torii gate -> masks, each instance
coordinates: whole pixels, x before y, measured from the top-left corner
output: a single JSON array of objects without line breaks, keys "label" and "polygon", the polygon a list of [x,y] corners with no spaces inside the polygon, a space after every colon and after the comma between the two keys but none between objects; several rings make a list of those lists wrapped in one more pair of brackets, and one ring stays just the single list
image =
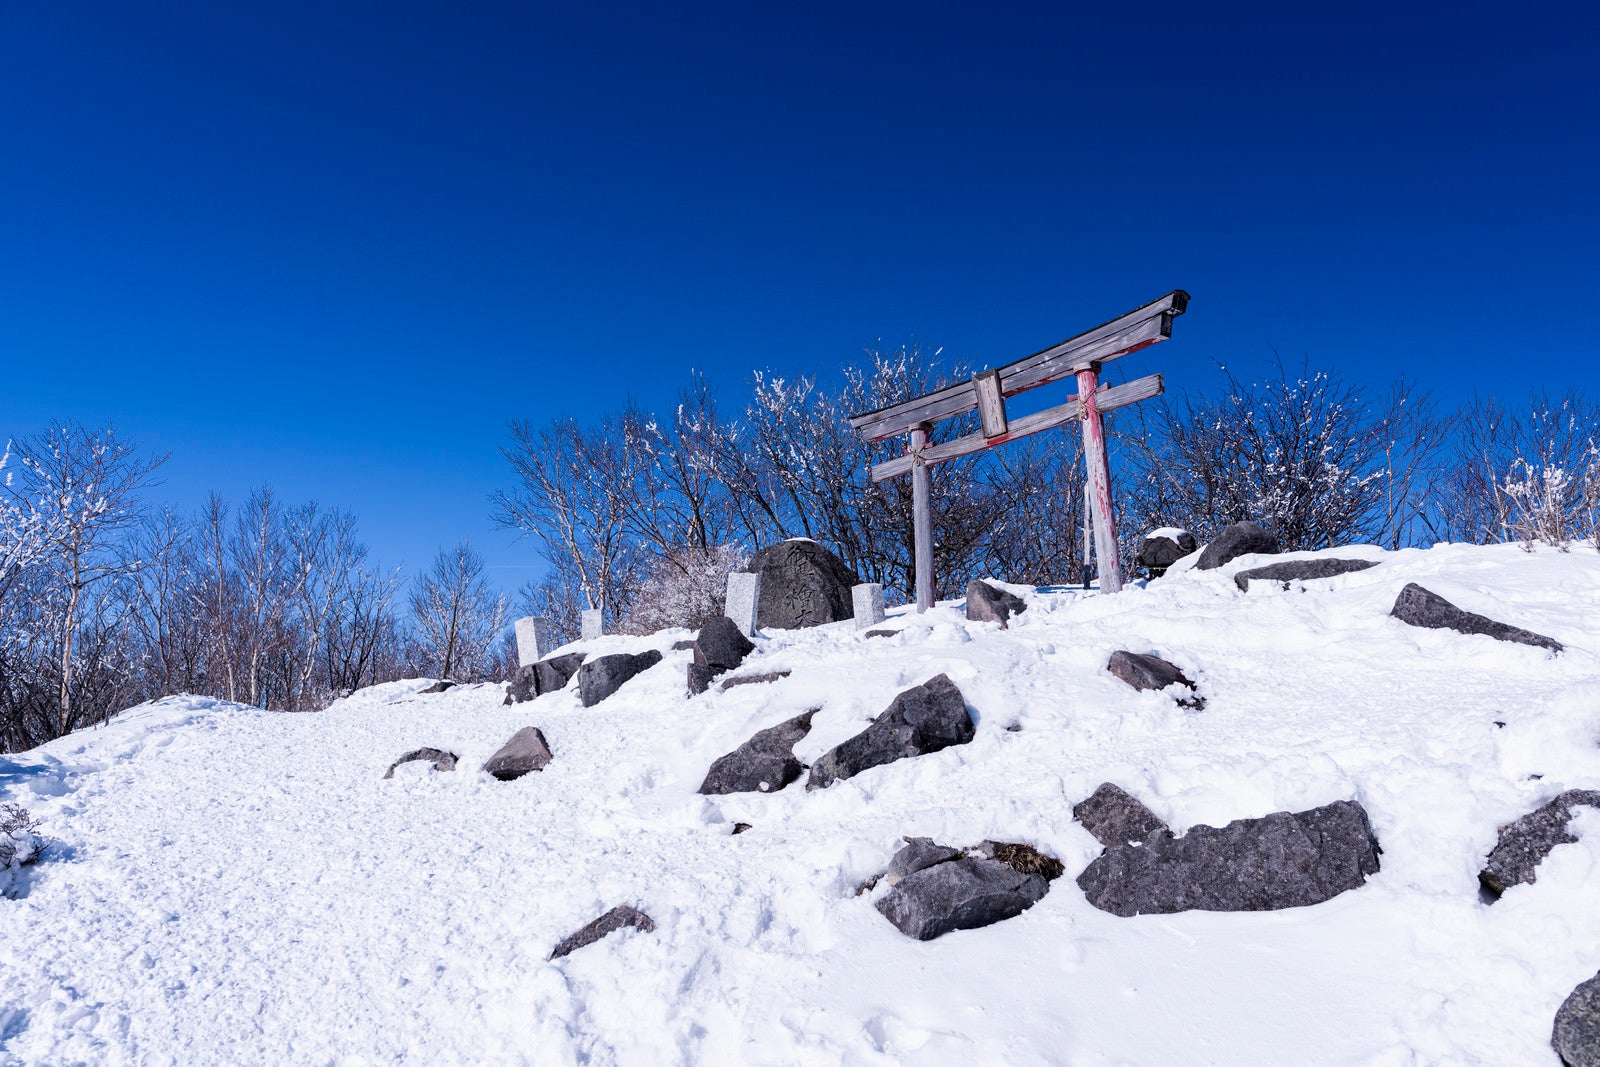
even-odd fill
[{"label": "torii gate", "polygon": [[[906,454],[873,466],[874,483],[908,473],[912,475],[917,609],[924,612],[934,604],[930,466],[1077,420],[1082,422],[1101,591],[1114,593],[1123,587],[1112,507],[1109,471],[1101,413],[1162,394],[1163,378],[1157,373],[1110,389],[1099,386],[1101,364],[1171,338],[1172,320],[1185,311],[1189,294],[1177,290],[1093,329],[1003,367],[975,374],[970,382],[959,383],[909,401],[851,417],[850,424],[870,443],[904,432],[911,436]],[[1075,375],[1079,392],[1065,404],[1008,422],[1003,398],[1069,377]],[[938,445],[931,442],[933,423],[978,410],[982,431]]]}]

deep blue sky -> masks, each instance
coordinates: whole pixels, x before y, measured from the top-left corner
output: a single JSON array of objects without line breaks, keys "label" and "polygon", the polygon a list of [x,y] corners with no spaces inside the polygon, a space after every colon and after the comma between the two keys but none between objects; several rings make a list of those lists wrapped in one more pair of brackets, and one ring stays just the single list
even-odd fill
[{"label": "deep blue sky", "polygon": [[498,450],[508,417],[594,416],[628,397],[665,405],[694,366],[737,399],[749,370],[832,371],[871,341],[919,338],[975,365],[1005,363],[1180,286],[1194,297],[1173,341],[1136,358],[1176,389],[1209,385],[1214,358],[1249,369],[1278,349],[1359,378],[1413,374],[1453,403],[1473,390],[1600,385],[1593,330],[1600,236],[1600,17],[1590,5],[1037,5],[622,5],[263,3],[0,3],[0,436],[22,436],[53,416],[102,423],[172,454],[161,496],[191,508],[212,488],[236,500],[257,484],[354,510],[379,557],[413,568],[461,535],[482,546],[508,588],[531,574],[532,546],[491,528],[487,495],[507,481]]}]

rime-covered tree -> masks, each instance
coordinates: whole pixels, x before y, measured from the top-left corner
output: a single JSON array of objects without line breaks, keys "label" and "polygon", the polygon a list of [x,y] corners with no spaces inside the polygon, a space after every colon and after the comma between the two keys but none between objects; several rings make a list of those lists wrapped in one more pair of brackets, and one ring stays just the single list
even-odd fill
[{"label": "rime-covered tree", "polygon": [[440,678],[477,681],[488,673],[494,644],[506,624],[507,598],[492,591],[484,577],[484,560],[463,540],[450,549],[441,549],[428,571],[419,576],[410,595],[411,615],[419,653],[419,666]]}]

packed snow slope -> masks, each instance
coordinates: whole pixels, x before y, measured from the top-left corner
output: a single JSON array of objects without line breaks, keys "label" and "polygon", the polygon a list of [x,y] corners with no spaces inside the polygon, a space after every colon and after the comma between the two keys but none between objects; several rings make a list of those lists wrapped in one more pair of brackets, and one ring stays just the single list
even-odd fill
[{"label": "packed snow slope", "polygon": [[[162,700],[26,754],[0,757],[0,799],[29,806],[58,844],[0,906],[0,1062],[184,1064],[569,1063],[618,1064],[1555,1064],[1550,1025],[1561,1000],[1600,966],[1600,811],[1575,819],[1579,842],[1558,847],[1527,884],[1486,905],[1475,878],[1502,825],[1568,788],[1600,786],[1600,553],[1448,546],[1397,553],[1347,549],[1382,566],[1286,592],[1267,582],[1240,594],[1231,575],[1260,557],[1206,573],[1184,572],[1111,596],[1037,590],[1009,630],[967,622],[958,604],[891,618],[897,637],[864,639],[850,623],[764,636],[739,673],[792,670],[785,680],[685,698],[683,632],[593,641],[588,651],[662,649],[666,659],[590,710],[571,689],[505,708],[501,684],[420,696],[421,681],[363,690],[321,714],[282,715],[185,696]],[[1101,851],[1070,809],[1108,779],[1140,797],[1176,830],[1353,798],[1365,806],[1383,848],[1381,871],[1360,888],[1313,907],[1266,913],[1116,917],[1091,908],[1072,880]],[[874,769],[824,790],[699,797],[707,766],[760,729],[820,707],[798,755],[807,762],[860,729],[900,691],[944,671],[961,687],[977,725],[972,743]],[[1031,842],[1067,865],[1043,901],[1013,920],[924,943],[903,937],[856,887],[883,869],[905,834],[963,847],[987,838]],[[1414,580],[1469,609],[1560,639],[1564,653],[1407,626],[1387,616],[1397,592]],[[1204,711],[1127,687],[1104,670],[1115,649],[1160,653],[1198,680]],[[518,727],[541,727],[555,755],[544,772],[501,783],[477,769]],[[650,913],[655,932],[624,931],[551,964],[558,939],[623,902]],[[389,762],[422,745],[459,754],[453,773],[411,763],[383,781]]]}]

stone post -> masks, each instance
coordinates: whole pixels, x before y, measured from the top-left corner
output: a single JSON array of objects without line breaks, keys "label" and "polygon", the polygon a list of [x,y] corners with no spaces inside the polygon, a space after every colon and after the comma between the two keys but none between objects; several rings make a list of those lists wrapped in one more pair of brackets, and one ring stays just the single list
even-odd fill
[{"label": "stone post", "polygon": [[760,573],[735,571],[729,573],[725,609],[725,613],[746,637],[753,636],[757,628],[760,588]]},{"label": "stone post", "polygon": [[858,629],[863,629],[881,622],[885,619],[883,587],[878,583],[867,583],[852,586],[853,615]]},{"label": "stone post", "polygon": [[516,620],[515,625],[519,666],[529,666],[539,661],[550,646],[547,621],[542,617],[523,617]]},{"label": "stone post", "polygon": [[592,609],[581,612],[582,623],[581,636],[583,640],[590,640],[601,637],[604,631],[603,626],[603,609]]}]

